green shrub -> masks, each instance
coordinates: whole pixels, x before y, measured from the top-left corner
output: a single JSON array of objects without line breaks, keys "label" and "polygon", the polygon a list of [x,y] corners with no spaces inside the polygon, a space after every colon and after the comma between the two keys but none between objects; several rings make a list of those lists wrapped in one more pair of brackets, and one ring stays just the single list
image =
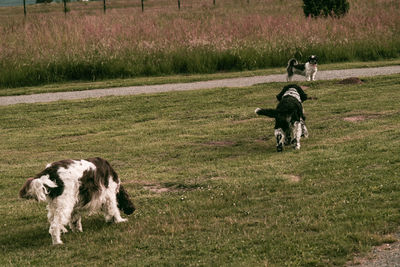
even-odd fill
[{"label": "green shrub", "polygon": [[304,6],[303,4],[303,9],[304,13],[308,18],[308,16],[315,17],[322,16],[327,17],[328,15],[331,16],[335,16],[339,17],[343,16],[348,12],[349,8],[349,4],[347,0],[303,0]]}]

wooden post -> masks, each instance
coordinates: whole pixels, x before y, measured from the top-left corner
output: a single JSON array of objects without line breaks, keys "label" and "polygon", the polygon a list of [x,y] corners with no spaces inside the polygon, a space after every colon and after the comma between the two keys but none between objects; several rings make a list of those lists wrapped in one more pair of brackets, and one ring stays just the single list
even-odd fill
[{"label": "wooden post", "polygon": [[180,11],[180,0],[178,0],[178,8]]},{"label": "wooden post", "polygon": [[24,11],[24,15],[26,18],[26,0],[23,0]]},{"label": "wooden post", "polygon": [[141,0],[142,13],[143,11],[144,13],[144,0]]},{"label": "wooden post", "polygon": [[216,0],[213,0],[213,4],[215,7],[216,1]]},{"label": "wooden post", "polygon": [[106,0],[103,0],[103,8],[105,14],[106,12]]},{"label": "wooden post", "polygon": [[64,6],[64,12],[66,16],[68,9],[67,11],[67,7],[66,0],[63,0]]}]

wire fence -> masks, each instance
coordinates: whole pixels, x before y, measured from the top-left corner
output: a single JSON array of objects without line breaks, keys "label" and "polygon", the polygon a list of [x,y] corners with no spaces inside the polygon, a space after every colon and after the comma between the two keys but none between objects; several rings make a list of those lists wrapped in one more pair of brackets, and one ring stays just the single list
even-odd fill
[{"label": "wire fence", "polygon": [[[250,4],[249,0],[172,0],[109,0],[87,1],[83,0],[81,1],[71,2],[67,0],[61,0],[56,2],[32,4],[32,0],[20,0],[21,5],[17,5],[5,7],[0,7],[0,15],[22,14],[27,17],[30,14],[59,12],[63,12],[66,16],[70,11],[77,11],[82,12],[89,11],[100,11],[106,14],[108,10],[122,8],[136,8],[144,12],[148,9],[154,10],[155,9],[160,9],[171,8],[179,10],[186,8],[210,8],[222,4]],[[252,0],[255,2],[259,2],[259,0]]]}]

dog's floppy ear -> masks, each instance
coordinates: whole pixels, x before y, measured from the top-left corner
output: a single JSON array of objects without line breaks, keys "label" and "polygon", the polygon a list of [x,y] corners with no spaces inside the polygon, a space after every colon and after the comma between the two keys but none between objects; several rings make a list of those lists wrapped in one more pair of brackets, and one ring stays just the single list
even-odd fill
[{"label": "dog's floppy ear", "polygon": [[29,198],[28,192],[30,188],[31,184],[31,182],[32,182],[34,178],[28,178],[21,189],[20,188],[19,194],[20,198]]},{"label": "dog's floppy ear", "polygon": [[24,185],[20,191],[20,197],[23,198],[28,198],[26,199],[32,198],[36,199],[38,201],[46,201],[46,197],[49,193],[49,189],[57,187],[57,184],[50,180],[48,175],[45,175],[39,178],[29,178]]}]

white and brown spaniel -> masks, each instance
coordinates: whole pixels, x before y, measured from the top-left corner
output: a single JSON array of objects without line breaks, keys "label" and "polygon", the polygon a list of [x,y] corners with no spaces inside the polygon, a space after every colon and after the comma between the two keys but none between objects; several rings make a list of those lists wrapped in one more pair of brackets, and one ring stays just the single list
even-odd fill
[{"label": "white and brown spaniel", "polygon": [[82,232],[81,215],[83,211],[88,211],[91,213],[101,210],[104,214],[107,222],[113,222],[117,223],[126,221],[128,220],[121,217],[119,209],[123,210],[128,215],[133,213],[135,209],[133,204],[128,194],[121,184],[117,174],[108,162],[101,158],[91,158],[84,160],[64,160],[48,164],[44,170],[32,178],[29,178],[19,192],[20,198],[33,199],[40,201],[47,201],[48,219],[50,224],[49,233],[51,234],[53,244],[62,244],[61,233],[67,232],[65,226],[68,225],[74,231],[78,231]]}]

